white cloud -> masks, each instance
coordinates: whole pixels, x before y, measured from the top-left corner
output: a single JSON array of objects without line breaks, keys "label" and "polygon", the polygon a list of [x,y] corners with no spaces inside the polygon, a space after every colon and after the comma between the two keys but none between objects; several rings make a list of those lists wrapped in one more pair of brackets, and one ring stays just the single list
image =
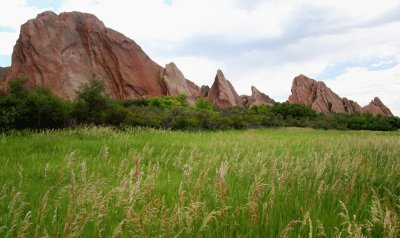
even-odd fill
[{"label": "white cloud", "polygon": [[0,15],[0,27],[4,27],[15,30],[12,32],[0,32],[0,55],[11,55],[13,48],[18,37],[19,33],[20,26],[30,19],[36,17],[36,15],[45,10],[39,8],[31,7],[27,6],[26,0],[14,0],[12,1],[5,1],[1,3],[2,12]]},{"label": "white cloud", "polygon": [[234,85],[237,89],[238,93],[243,94],[250,94],[250,90],[251,86],[255,86],[261,91],[265,93],[275,100],[283,102],[287,100],[290,93],[292,81],[294,77],[300,74],[300,72],[311,77],[320,71],[325,67],[325,63],[316,63],[311,62],[300,65],[296,64],[289,64],[283,65],[277,69],[269,68],[262,68],[245,73],[239,74],[233,73],[231,74],[239,76],[232,80]]},{"label": "white cloud", "polygon": [[17,38],[18,38],[19,33],[0,32],[0,55],[11,55]]},{"label": "white cloud", "polygon": [[17,31],[19,31],[20,26],[28,20],[35,17],[37,14],[45,10],[39,8],[26,6],[28,5],[27,4],[25,0],[15,0],[11,1],[5,1],[1,3],[1,6],[2,12],[0,15],[0,26],[5,26],[10,27],[16,30]]},{"label": "white cloud", "polygon": [[200,86],[207,85],[211,86],[213,82],[218,69],[220,68],[224,71],[225,66],[224,63],[205,58],[199,57],[194,57],[188,56],[190,57],[185,57],[167,58],[169,59],[156,57],[154,60],[163,66],[170,62],[174,62],[177,66],[183,73],[186,78],[194,82]]},{"label": "white cloud", "polygon": [[328,86],[334,91],[339,93],[341,96],[345,96],[358,102],[363,106],[367,105],[374,97],[378,96],[384,104],[388,106],[395,115],[400,115],[400,63],[394,67],[389,69],[373,71],[363,68],[349,68],[345,73],[331,80],[327,81]]}]

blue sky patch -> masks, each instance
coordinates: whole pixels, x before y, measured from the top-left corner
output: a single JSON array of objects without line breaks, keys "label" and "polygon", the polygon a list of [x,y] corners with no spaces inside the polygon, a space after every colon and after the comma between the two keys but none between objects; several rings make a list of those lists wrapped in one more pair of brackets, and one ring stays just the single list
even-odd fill
[{"label": "blue sky patch", "polygon": [[62,0],[27,0],[27,5],[33,7],[41,8],[45,8],[51,10],[55,10],[59,9],[62,5],[64,1]]},{"label": "blue sky patch", "polygon": [[167,5],[171,5],[173,1],[174,0],[164,0],[164,3]]},{"label": "blue sky patch", "polygon": [[11,56],[9,55],[0,55],[0,67],[7,67],[11,65]]},{"label": "blue sky patch", "polygon": [[321,79],[333,79],[346,72],[347,69],[352,68],[365,68],[369,70],[370,71],[376,71],[388,69],[395,67],[398,63],[397,61],[389,59],[384,59],[372,58],[374,59],[360,60],[360,59],[344,61],[335,63],[330,65],[322,72],[316,75],[316,78]]},{"label": "blue sky patch", "polygon": [[6,26],[0,26],[0,32],[4,32],[11,33],[16,32],[16,30],[14,28]]}]

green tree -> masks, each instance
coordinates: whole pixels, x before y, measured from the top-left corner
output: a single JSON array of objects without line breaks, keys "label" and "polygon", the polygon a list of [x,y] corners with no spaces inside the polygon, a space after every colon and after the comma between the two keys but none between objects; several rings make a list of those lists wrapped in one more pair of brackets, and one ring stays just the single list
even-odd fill
[{"label": "green tree", "polygon": [[195,103],[195,109],[198,110],[205,110],[209,111],[213,110],[213,106],[211,102],[206,99],[202,98],[198,98]]},{"label": "green tree", "polygon": [[8,95],[0,99],[0,127],[2,130],[31,128],[34,129],[59,128],[67,125],[69,118],[70,108],[70,103],[52,94],[52,93],[48,88],[39,87],[29,91],[23,86],[27,80],[25,79],[17,78],[9,82],[9,91]]},{"label": "green tree", "polygon": [[104,82],[97,79],[94,77],[86,84],[82,85],[76,93],[77,96],[75,102],[74,110],[73,115],[77,118],[78,122],[84,123],[95,124],[101,124],[105,115],[104,115],[109,105],[109,100],[105,94],[105,86]]}]

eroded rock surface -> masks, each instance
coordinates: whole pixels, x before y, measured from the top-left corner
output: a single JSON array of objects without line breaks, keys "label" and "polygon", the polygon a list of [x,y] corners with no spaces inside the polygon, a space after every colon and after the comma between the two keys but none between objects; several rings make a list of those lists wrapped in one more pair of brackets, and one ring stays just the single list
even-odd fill
[{"label": "eroded rock surface", "polygon": [[202,85],[200,90],[202,98],[203,97],[207,97],[210,90],[210,87],[206,85]]},{"label": "eroded rock surface", "polygon": [[6,75],[7,75],[10,70],[10,67],[0,67],[0,82],[4,80],[5,80]]},{"label": "eroded rock surface", "polygon": [[196,84],[189,80],[187,80],[183,74],[174,63],[168,63],[165,67],[161,74],[162,79],[165,86],[167,95],[173,96],[177,96],[181,94],[185,94],[188,98],[188,103],[194,103],[197,98],[202,96],[201,89]]},{"label": "eroded rock surface", "polygon": [[342,101],[345,111],[350,114],[355,113],[362,113],[362,109],[360,105],[357,102],[347,99],[345,96]]},{"label": "eroded rock surface", "polygon": [[361,107],[357,103],[346,98],[341,98],[329,88],[325,84],[324,82],[320,82],[307,77],[303,75],[298,75],[293,81],[291,90],[292,94],[290,96],[288,101],[291,103],[295,103],[311,107],[311,108],[317,112],[324,113],[328,113],[332,112],[339,113],[346,113],[350,114],[356,112],[361,112]]},{"label": "eroded rock surface", "polygon": [[95,16],[91,14],[76,12],[62,13],[58,15],[52,12],[45,12],[21,26],[20,36],[14,48],[12,59],[12,66],[10,72],[0,87],[5,92],[7,82],[15,77],[25,77],[29,79],[27,86],[31,88],[39,85],[43,85],[49,88],[58,96],[69,99],[74,98],[75,92],[81,84],[86,83],[95,75],[98,79],[106,81],[106,92],[113,98],[125,99],[136,98],[145,98],[165,95],[165,89],[161,83],[160,72],[164,69],[151,60],[135,42],[122,34],[108,28]]},{"label": "eroded rock surface", "polygon": [[271,106],[275,104],[275,101],[265,94],[259,91],[256,87],[252,86],[251,88],[252,94],[249,99],[248,98],[247,104],[249,107],[256,106],[265,105],[269,105]]},{"label": "eroded rock surface", "polygon": [[242,100],[235,90],[232,85],[225,77],[222,71],[218,70],[213,84],[208,93],[208,94],[207,98],[216,106],[221,108],[225,108],[233,106],[243,106],[242,104]]},{"label": "eroded rock surface", "polygon": [[362,112],[367,113],[369,113],[375,116],[378,115],[389,116],[393,116],[393,115],[389,108],[384,105],[381,100],[377,97],[375,97],[368,105],[362,108]]}]

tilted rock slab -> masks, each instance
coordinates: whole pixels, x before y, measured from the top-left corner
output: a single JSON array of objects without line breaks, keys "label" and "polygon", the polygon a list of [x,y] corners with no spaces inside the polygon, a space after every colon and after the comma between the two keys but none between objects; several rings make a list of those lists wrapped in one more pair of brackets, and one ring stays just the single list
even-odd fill
[{"label": "tilted rock slab", "polygon": [[361,108],[356,102],[340,97],[329,88],[325,84],[324,82],[320,82],[307,77],[303,75],[298,75],[293,81],[291,91],[292,93],[289,98],[289,103],[295,103],[311,107],[311,108],[317,112],[324,113],[346,113],[350,114],[356,112],[361,112]]},{"label": "tilted rock slab", "polygon": [[232,85],[225,77],[222,71],[218,70],[213,84],[208,93],[207,99],[211,102],[217,107],[224,108],[235,106],[243,106],[242,101],[242,100],[235,90]]},{"label": "tilted rock slab", "polygon": [[188,98],[188,103],[194,103],[197,98],[202,96],[201,88],[191,81],[185,78],[183,74],[173,62],[171,62],[165,66],[164,71],[163,69],[161,75],[164,84],[166,88],[166,95],[176,96],[181,94],[185,94]]},{"label": "tilted rock slab", "polygon": [[163,68],[150,59],[142,49],[132,40],[120,33],[108,28],[95,16],[91,14],[75,12],[56,14],[52,12],[45,12],[21,26],[20,36],[14,48],[12,59],[12,64],[10,72],[0,87],[0,91],[6,91],[8,81],[16,77],[25,77],[29,80],[26,87],[31,88],[41,85],[46,86],[57,95],[64,98],[71,99],[75,97],[75,92],[81,84],[87,83],[93,76],[106,82],[106,91],[112,98],[125,99],[146,98],[165,95],[166,93],[161,81],[160,74]]},{"label": "tilted rock slab", "polygon": [[384,105],[381,100],[377,97],[375,97],[368,105],[362,108],[362,112],[365,113],[369,113],[375,116],[377,115],[390,116],[388,117],[393,116],[393,115],[389,108]]},{"label": "tilted rock slab", "polygon": [[259,91],[256,87],[252,86],[251,88],[252,94],[248,99],[247,103],[248,107],[264,105],[269,105],[271,106],[275,104],[275,101],[265,94]]}]

